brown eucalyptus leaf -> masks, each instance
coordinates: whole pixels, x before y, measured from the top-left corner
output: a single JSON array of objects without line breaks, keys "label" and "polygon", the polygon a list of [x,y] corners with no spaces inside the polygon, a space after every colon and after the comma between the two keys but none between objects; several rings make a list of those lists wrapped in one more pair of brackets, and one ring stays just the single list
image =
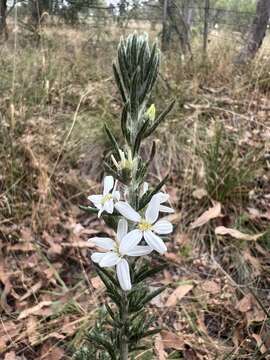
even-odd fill
[{"label": "brown eucalyptus leaf", "polygon": [[193,289],[194,285],[192,284],[184,284],[179,286],[178,286],[168,298],[166,302],[165,306],[170,307],[175,306],[179,300],[180,300],[189,292]]},{"label": "brown eucalyptus leaf", "polygon": [[211,220],[221,216],[221,204],[218,202],[214,204],[214,206],[210,208],[206,211],[198,218],[193,222],[191,224],[191,229],[194,229],[202,226],[209,222]]}]

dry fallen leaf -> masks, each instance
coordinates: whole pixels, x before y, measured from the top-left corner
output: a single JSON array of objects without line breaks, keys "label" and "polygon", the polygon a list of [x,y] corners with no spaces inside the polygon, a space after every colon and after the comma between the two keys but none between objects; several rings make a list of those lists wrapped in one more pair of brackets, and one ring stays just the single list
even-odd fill
[{"label": "dry fallen leaf", "polygon": [[57,240],[56,242],[57,238],[55,235],[54,237],[50,235],[50,234],[45,231],[43,233],[43,239],[47,242],[50,247],[48,250],[48,253],[51,255],[60,255],[62,252],[62,247],[60,241],[58,244]]},{"label": "dry fallen leaf", "polygon": [[220,283],[219,285],[216,281],[210,280],[206,280],[201,284],[201,288],[205,291],[212,294],[216,294],[220,293],[221,289]]},{"label": "dry fallen leaf", "polygon": [[94,289],[101,289],[105,287],[102,281],[99,276],[98,276],[91,278],[91,283]]},{"label": "dry fallen leaf", "polygon": [[238,230],[230,228],[227,228],[223,226],[220,226],[215,229],[215,234],[218,235],[229,235],[234,238],[236,239],[243,240],[251,241],[255,241],[259,238],[264,235],[264,233],[260,233],[255,235],[246,234],[241,232]]},{"label": "dry fallen leaf", "polygon": [[170,306],[175,306],[179,300],[181,300],[193,287],[193,285],[191,284],[184,284],[179,286],[178,286],[168,298],[166,302],[165,306],[172,307]]},{"label": "dry fallen leaf", "polygon": [[158,334],[155,339],[154,348],[155,348],[155,352],[157,356],[157,360],[165,360],[167,359],[167,355],[164,349],[164,345],[160,334]]},{"label": "dry fallen leaf", "polygon": [[248,208],[248,210],[251,216],[249,217],[252,219],[260,218],[268,220],[270,220],[270,210],[267,210],[269,211],[263,213],[258,210],[259,209],[252,208]]},{"label": "dry fallen leaf", "polygon": [[42,360],[60,360],[63,358],[64,354],[64,350],[61,349],[61,348],[53,346],[50,341],[48,341],[43,344],[41,352],[41,356]]},{"label": "dry fallen leaf", "polygon": [[172,262],[179,263],[181,262],[181,256],[180,256],[177,254],[171,252],[167,252],[166,251],[165,256],[167,260]]},{"label": "dry fallen leaf", "polygon": [[33,244],[29,242],[22,242],[14,245],[8,246],[8,250],[12,251],[16,252],[14,251],[28,252],[35,251],[35,248]]},{"label": "dry fallen leaf", "polygon": [[261,264],[257,257],[252,256],[249,250],[250,249],[246,249],[243,254],[243,258],[247,261],[252,265],[253,269],[252,275],[257,276],[259,276],[261,273]]},{"label": "dry fallen leaf", "polygon": [[24,301],[26,299],[30,296],[36,293],[42,286],[42,282],[41,280],[39,281],[30,288],[20,299],[20,301]]},{"label": "dry fallen leaf", "polygon": [[32,316],[31,315],[27,321],[27,323],[26,330],[28,339],[30,344],[33,345],[37,342],[39,337],[38,335],[37,326],[37,322],[36,317]]},{"label": "dry fallen leaf", "polygon": [[20,320],[26,318],[31,315],[42,315],[41,309],[44,307],[47,307],[51,305],[52,303],[52,301],[43,301],[41,302],[35,306],[31,308],[29,308],[21,312],[19,316],[18,315],[18,320]]},{"label": "dry fallen leaf", "polygon": [[180,222],[182,218],[182,214],[180,212],[176,212],[174,213],[169,215],[165,217],[166,219],[167,220],[174,224],[179,224],[179,222]]},{"label": "dry fallen leaf", "polygon": [[191,242],[189,234],[185,233],[178,233],[180,234],[176,234],[175,238],[175,242],[176,240],[177,244],[182,245],[182,246],[187,244]]},{"label": "dry fallen leaf", "polygon": [[221,216],[221,205],[218,201],[217,203],[215,203],[213,207],[210,208],[206,211],[198,218],[193,222],[191,224],[191,229],[194,229],[203,225],[209,222],[210,220]]},{"label": "dry fallen leaf", "polygon": [[251,294],[247,294],[239,301],[236,307],[240,312],[244,313],[248,311],[252,308],[253,301],[252,296]]},{"label": "dry fallen leaf", "polygon": [[164,349],[168,349],[183,350],[184,348],[184,342],[183,337],[173,333],[174,332],[167,331],[163,330],[165,331],[161,331],[161,335],[164,348]]},{"label": "dry fallen leaf", "polygon": [[93,243],[82,240],[78,241],[77,241],[70,243],[64,242],[61,244],[63,247],[67,247],[84,248],[93,248],[95,245]]},{"label": "dry fallen leaf", "polygon": [[5,360],[16,360],[16,356],[15,351],[11,351],[7,353],[6,352],[4,359]]},{"label": "dry fallen leaf", "polygon": [[260,335],[254,333],[253,332],[252,337],[256,340],[259,351],[260,349],[261,354],[265,354],[267,351],[267,349],[263,342],[263,341]]},{"label": "dry fallen leaf", "polygon": [[21,326],[19,326],[11,321],[5,321],[7,322],[2,321],[0,325],[0,353],[1,353],[6,350],[6,347],[7,343],[10,343],[11,338],[12,340],[19,334],[21,330]]},{"label": "dry fallen leaf", "polygon": [[3,290],[1,291],[0,304],[3,309],[8,313],[12,311],[12,309],[8,303],[7,301],[7,297],[10,293],[12,289],[12,285],[10,281],[10,275],[7,269],[7,266],[4,259],[1,256],[0,261],[0,287],[2,282],[3,286]]},{"label": "dry fallen leaf", "polygon": [[199,200],[208,195],[206,190],[202,188],[197,188],[199,189],[194,190],[192,194],[194,198]]},{"label": "dry fallen leaf", "polygon": [[254,308],[246,313],[246,317],[248,326],[252,324],[253,323],[260,323],[266,320],[266,315],[264,311],[259,309],[256,307],[254,307]]}]

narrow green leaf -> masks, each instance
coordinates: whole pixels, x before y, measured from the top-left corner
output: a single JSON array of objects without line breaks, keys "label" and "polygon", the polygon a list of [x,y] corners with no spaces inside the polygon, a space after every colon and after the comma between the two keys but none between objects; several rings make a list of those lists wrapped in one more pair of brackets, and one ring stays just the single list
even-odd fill
[{"label": "narrow green leaf", "polygon": [[145,75],[144,72],[145,68],[144,64],[146,60],[147,60],[145,54],[146,56],[146,49],[147,43],[148,42],[144,41],[141,46],[138,57],[138,65],[140,66],[142,74],[142,78],[143,80]]},{"label": "narrow green leaf", "polygon": [[126,97],[124,88],[119,74],[117,68],[115,64],[113,64],[113,69],[115,80],[122,97],[124,103],[126,103]]},{"label": "narrow green leaf", "polygon": [[149,277],[151,277],[162,271],[166,268],[167,265],[165,264],[163,264],[159,266],[151,269],[144,270],[136,274],[135,273],[134,279],[134,283],[138,283],[144,280]]},{"label": "narrow green leaf", "polygon": [[79,205],[79,208],[84,211],[88,213],[95,214],[97,214],[99,210],[95,208],[87,206]]},{"label": "narrow green leaf", "polygon": [[153,65],[153,66],[147,74],[147,76],[141,91],[140,90],[139,101],[140,103],[144,103],[143,102],[150,93],[153,87],[154,82],[157,77],[158,71],[159,62],[158,58],[155,58],[155,62]]},{"label": "narrow green leaf", "polygon": [[141,302],[141,306],[143,306],[149,302],[154,298],[164,291],[167,287],[165,286],[162,287],[152,292],[144,298]]},{"label": "narrow green leaf", "polygon": [[124,45],[123,45],[119,47],[118,58],[119,68],[121,75],[121,77],[123,81],[125,88],[128,93],[130,92],[130,75],[128,69],[127,63],[126,62],[126,58]]},{"label": "narrow green leaf", "polygon": [[[97,265],[95,265],[96,269],[96,270],[98,273],[98,274],[102,273],[117,287],[119,286],[117,281],[109,271],[104,268],[101,267]],[[112,287],[111,287],[112,289],[114,288]]]},{"label": "narrow green leaf", "polygon": [[112,359],[116,360],[116,357],[114,348],[112,344],[101,336],[97,335],[98,334],[92,335],[90,333],[89,337],[89,341],[90,340],[101,346],[105,349],[107,350],[110,355]]},{"label": "narrow green leaf", "polygon": [[119,150],[120,150],[117,142],[113,134],[107,125],[108,124],[104,124],[104,128],[107,135],[110,140],[113,147],[118,157],[119,157]]},{"label": "narrow green leaf", "polygon": [[100,268],[96,267],[96,271],[99,276],[107,289],[109,292],[112,288],[113,290],[113,286],[112,283],[100,270]]},{"label": "narrow green leaf", "polygon": [[152,48],[149,61],[148,60],[148,65],[146,69],[146,76],[145,80],[146,80],[147,76],[154,64],[157,51],[157,44],[155,43]]},{"label": "narrow green leaf", "polygon": [[124,106],[122,111],[121,120],[121,127],[123,135],[129,145],[130,145],[131,141],[130,136],[130,131],[128,127],[128,113],[129,103],[127,102]]},{"label": "narrow green leaf", "polygon": [[132,70],[135,71],[137,67],[137,55],[138,57],[137,48],[137,36],[138,35],[134,34],[132,39],[131,50],[132,67]]},{"label": "narrow green leaf", "polygon": [[140,129],[137,134],[134,145],[133,150],[133,158],[138,153],[140,146],[142,140],[143,140],[145,132],[146,132],[149,124],[149,119],[147,119],[142,125]]},{"label": "narrow green leaf", "polygon": [[140,68],[138,67],[134,73],[133,78],[132,76],[130,95],[130,101],[129,101],[131,112],[132,121],[137,122],[138,113],[139,107],[138,96],[137,91],[139,87],[138,84],[139,84],[139,80]]}]

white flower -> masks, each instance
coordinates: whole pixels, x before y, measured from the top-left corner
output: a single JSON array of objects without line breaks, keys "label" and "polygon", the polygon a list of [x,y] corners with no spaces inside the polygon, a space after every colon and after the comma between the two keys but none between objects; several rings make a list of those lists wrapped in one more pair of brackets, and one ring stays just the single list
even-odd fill
[{"label": "white flower", "polygon": [[147,244],[154,250],[162,254],[166,252],[167,248],[162,239],[158,236],[156,234],[162,235],[171,233],[173,231],[173,227],[171,223],[167,220],[163,219],[157,221],[161,205],[165,200],[164,194],[160,193],[153,196],[146,209],[144,217],[143,217],[136,211],[126,202],[120,201],[114,205],[116,209],[117,209],[119,213],[129,220],[137,223],[137,229],[133,231],[134,236],[144,238]]},{"label": "white flower", "polygon": [[[159,211],[161,212],[170,213],[174,213],[174,209],[171,208],[167,206],[161,205],[162,204],[165,202],[168,202],[169,198],[169,195],[162,192],[160,192],[156,194],[151,198],[158,198],[159,200],[160,205],[159,206]],[[149,189],[149,184],[146,182],[144,182],[142,188],[142,195],[144,195]]]},{"label": "white flower", "polygon": [[118,224],[117,231],[116,241],[106,237],[95,237],[88,240],[94,243],[99,248],[106,250],[108,252],[96,252],[92,254],[91,259],[102,267],[111,267],[116,265],[116,269],[117,275],[121,288],[126,291],[131,289],[131,281],[130,276],[129,265],[124,256],[141,256],[149,254],[152,250],[152,248],[148,246],[140,246],[137,244],[141,241],[141,237],[138,230],[133,230],[127,234],[128,228],[128,224],[125,219],[121,219]]},{"label": "white flower", "polygon": [[103,194],[101,195],[92,195],[88,197],[88,201],[89,200],[93,203],[95,207],[99,209],[98,216],[99,218],[104,210],[105,211],[110,214],[114,213],[113,212],[114,206],[114,201],[119,201],[120,199],[120,195],[119,191],[116,191],[117,180],[115,182],[112,176],[106,176],[104,179],[104,185]]},{"label": "white flower", "polygon": [[162,192],[160,192],[156,194],[152,197],[152,199],[155,198],[159,201],[159,210],[160,212],[169,213],[174,213],[174,209],[170,207],[164,205],[160,205],[164,203],[164,202],[168,202],[169,199],[169,195]]}]

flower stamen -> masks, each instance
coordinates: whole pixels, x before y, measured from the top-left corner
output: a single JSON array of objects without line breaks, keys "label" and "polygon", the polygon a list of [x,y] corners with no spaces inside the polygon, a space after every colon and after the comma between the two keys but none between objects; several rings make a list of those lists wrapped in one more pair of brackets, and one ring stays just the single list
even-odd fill
[{"label": "flower stamen", "polygon": [[104,195],[101,200],[101,205],[103,205],[108,201],[112,199],[113,199],[113,195],[109,193],[109,194]]},{"label": "flower stamen", "polygon": [[151,230],[152,228],[152,224],[151,224],[147,221],[144,219],[142,219],[138,225],[139,230],[144,231]]}]

